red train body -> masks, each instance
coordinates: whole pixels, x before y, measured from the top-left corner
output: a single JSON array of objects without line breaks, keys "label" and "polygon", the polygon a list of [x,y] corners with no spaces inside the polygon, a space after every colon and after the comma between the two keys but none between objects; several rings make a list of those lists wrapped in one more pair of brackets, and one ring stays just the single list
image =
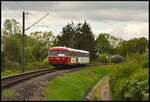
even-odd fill
[{"label": "red train body", "polygon": [[49,57],[48,61],[49,59],[49,64],[50,64],[56,67],[62,67],[70,65],[78,65],[85,64],[89,63],[89,52],[87,51],[74,49],[70,48],[62,47],[52,47],[54,48],[50,48],[49,51]]}]

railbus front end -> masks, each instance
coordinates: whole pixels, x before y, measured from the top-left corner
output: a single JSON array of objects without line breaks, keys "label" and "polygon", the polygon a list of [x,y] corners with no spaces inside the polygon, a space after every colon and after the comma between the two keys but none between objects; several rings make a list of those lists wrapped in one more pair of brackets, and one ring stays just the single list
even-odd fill
[{"label": "railbus front end", "polygon": [[50,48],[49,51],[49,57],[48,61],[49,59],[49,64],[50,64],[56,67],[57,68],[62,68],[74,65],[81,65],[89,63],[89,52],[87,51],[82,50],[78,50],[70,48],[62,47],[52,47],[54,48]]}]

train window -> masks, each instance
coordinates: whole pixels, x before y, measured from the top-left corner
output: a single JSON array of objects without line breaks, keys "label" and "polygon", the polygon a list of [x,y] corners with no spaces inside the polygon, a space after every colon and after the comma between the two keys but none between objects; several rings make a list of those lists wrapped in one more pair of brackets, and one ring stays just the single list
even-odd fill
[{"label": "train window", "polygon": [[72,56],[74,56],[74,52],[72,50]]},{"label": "train window", "polygon": [[72,50],[70,53],[70,56],[74,56],[74,52]]},{"label": "train window", "polygon": [[74,52],[74,55],[77,56],[77,52]]},{"label": "train window", "polygon": [[69,52],[68,54],[68,51],[64,51],[60,50],[58,51],[58,55],[61,55],[68,56]]},{"label": "train window", "polygon": [[72,56],[72,52],[70,50],[69,52],[69,56]]},{"label": "train window", "polygon": [[78,57],[80,57],[80,52],[76,52],[78,53]]},{"label": "train window", "polygon": [[57,56],[57,51],[53,50],[51,50],[50,53],[51,56]]}]

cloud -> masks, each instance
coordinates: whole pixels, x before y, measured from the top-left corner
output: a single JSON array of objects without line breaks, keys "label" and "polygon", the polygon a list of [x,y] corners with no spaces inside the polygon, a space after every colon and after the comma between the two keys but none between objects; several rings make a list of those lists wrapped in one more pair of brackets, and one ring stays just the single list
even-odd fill
[{"label": "cloud", "polygon": [[120,37],[127,40],[128,39],[135,37],[142,37],[140,36],[148,37],[148,14],[149,16],[148,7],[148,2],[142,1],[144,2],[132,2],[128,1],[120,2],[119,1],[105,2],[93,1],[95,2],[89,1],[84,2],[82,1],[71,1],[73,2],[65,1],[58,2],[56,1],[51,2],[45,1],[40,1],[36,2],[30,1],[31,2],[23,1],[2,1],[2,19],[1,17],[2,22],[1,25],[3,25],[5,19],[10,18],[8,19],[13,18],[20,22],[22,25],[22,11],[25,10],[26,12],[33,13],[31,14],[26,15],[26,27],[28,27],[45,15],[49,11],[50,15],[46,17],[37,24],[29,29],[29,30],[25,32],[29,34],[29,33],[37,30],[40,31],[53,31],[54,35],[58,35],[61,31],[62,27],[63,27],[72,21],[76,23],[83,22],[85,19],[90,24],[93,29],[91,30],[97,35],[102,32],[108,32],[117,37]]},{"label": "cloud", "polygon": [[35,2],[29,2],[23,1],[25,2],[20,2],[16,1],[18,2],[2,2],[2,5],[5,6],[7,5],[7,8],[10,10],[19,10],[26,9],[33,12],[34,11],[42,12],[40,11],[48,12],[52,12],[56,14],[56,16],[66,19],[66,18],[76,20],[83,19],[87,19],[99,21],[106,21],[104,22],[110,21],[114,21],[112,20],[119,21],[133,21],[131,20],[138,21],[142,21],[146,22],[148,19],[148,2],[97,2],[99,1],[91,2],[90,1],[84,2],[80,1],[76,2],[69,2],[65,1],[57,2],[52,2],[44,1],[46,2],[41,1]]},{"label": "cloud", "polygon": [[108,33],[118,38],[121,38],[125,40],[128,40],[136,37],[137,38],[142,37],[146,37],[148,39],[149,34],[148,29],[148,23],[135,22],[132,22],[125,24],[119,27],[113,28],[114,29],[109,28],[111,29],[101,30],[96,30],[94,31],[97,36],[101,33]]}]

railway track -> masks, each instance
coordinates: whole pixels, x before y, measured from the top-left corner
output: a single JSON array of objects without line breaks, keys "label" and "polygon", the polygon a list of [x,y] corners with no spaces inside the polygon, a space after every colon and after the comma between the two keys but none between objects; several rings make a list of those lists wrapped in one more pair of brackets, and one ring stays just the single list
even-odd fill
[{"label": "railway track", "polygon": [[[47,73],[51,73],[56,71],[58,69],[52,68],[54,69],[44,69],[36,71],[22,73],[10,76],[9,76],[2,78],[1,79],[1,87],[4,88],[8,87],[15,84],[16,83],[20,82],[24,80],[29,79],[33,77],[39,76]],[[77,69],[87,68],[95,66],[106,65],[108,64],[90,64],[88,65],[87,65],[83,67],[78,67]],[[63,70],[69,70],[67,69],[69,68],[65,69]],[[77,68],[72,68],[75,69]]]},{"label": "railway track", "polygon": [[36,71],[22,73],[10,76],[9,76],[2,78],[1,79],[1,86],[2,88],[10,86],[16,83],[30,78],[42,75],[47,73],[51,73],[56,71],[56,69],[52,68],[54,69],[44,69]]}]

